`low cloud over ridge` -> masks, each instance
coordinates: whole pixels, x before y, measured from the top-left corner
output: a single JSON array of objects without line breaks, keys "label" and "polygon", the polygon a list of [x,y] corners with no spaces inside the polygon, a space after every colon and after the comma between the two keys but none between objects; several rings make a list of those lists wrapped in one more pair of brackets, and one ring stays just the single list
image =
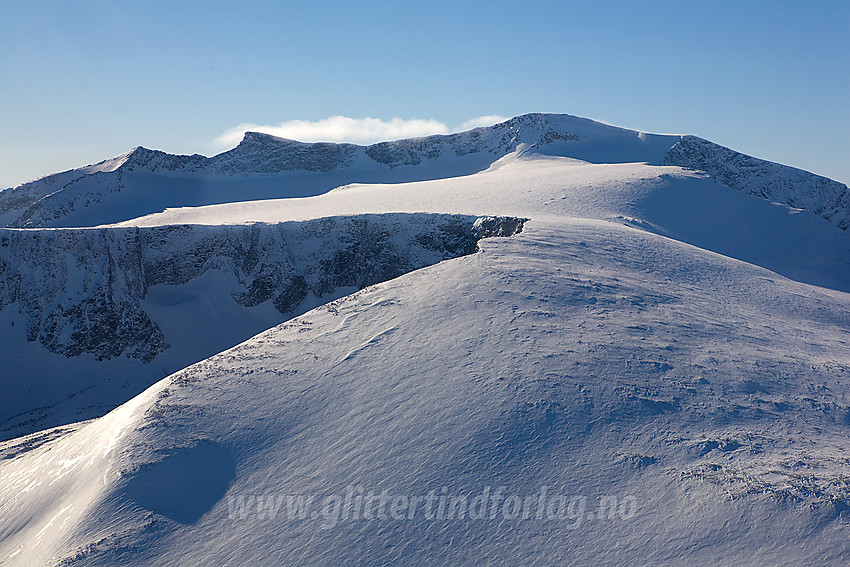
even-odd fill
[{"label": "low cloud over ridge", "polygon": [[315,121],[293,120],[276,125],[261,125],[253,123],[244,123],[227,130],[214,140],[215,145],[222,148],[235,146],[240,142],[246,131],[261,132],[280,137],[306,142],[346,142],[360,144],[371,144],[376,142],[448,133],[452,131],[462,131],[477,127],[491,125],[508,119],[497,115],[488,115],[471,119],[454,128],[434,119],[411,119],[393,118],[389,120],[368,117],[364,118],[353,118],[342,116],[335,116]]}]

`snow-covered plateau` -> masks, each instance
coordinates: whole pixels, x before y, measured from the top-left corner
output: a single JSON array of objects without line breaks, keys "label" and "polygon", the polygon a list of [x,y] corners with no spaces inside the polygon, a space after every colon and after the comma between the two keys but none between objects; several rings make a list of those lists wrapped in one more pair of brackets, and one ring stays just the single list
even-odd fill
[{"label": "snow-covered plateau", "polygon": [[642,134],[566,115],[533,114],[464,133],[364,146],[301,143],[250,132],[239,146],[216,157],[176,156],[144,149],[0,192],[0,321],[0,527],[0,565],[848,565],[850,553],[850,191],[838,182],[745,155],[692,136]]}]

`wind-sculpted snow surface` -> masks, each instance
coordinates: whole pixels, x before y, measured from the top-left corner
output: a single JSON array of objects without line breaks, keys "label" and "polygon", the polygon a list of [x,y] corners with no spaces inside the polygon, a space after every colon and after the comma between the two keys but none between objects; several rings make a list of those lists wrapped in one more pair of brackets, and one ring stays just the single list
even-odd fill
[{"label": "wind-sculpted snow surface", "polygon": [[850,463],[845,449],[850,412],[850,370],[846,358],[850,310],[847,295],[785,280],[768,271],[652,234],[599,220],[530,224],[518,238],[484,240],[483,252],[425,268],[332,302],[168,378],[105,417],[84,425],[0,444],[0,528],[0,558],[13,565],[213,564],[406,565],[846,565],[850,559]]},{"label": "wind-sculpted snow surface", "polygon": [[128,221],[89,228],[0,230],[0,377],[0,564],[19,565],[350,565],[849,565],[850,561],[850,363],[850,257],[844,185],[748,157],[698,139],[644,134],[569,116],[525,115],[487,129],[369,146],[305,144],[254,133],[220,157],[174,156],[144,149],[0,194],[3,222],[36,227]]},{"label": "wind-sculpted snow surface", "polygon": [[694,136],[686,136],[672,147],[664,159],[664,163],[704,171],[719,183],[754,196],[809,211],[831,222],[843,230],[850,228],[850,189],[844,184],[801,170],[752,157]]}]

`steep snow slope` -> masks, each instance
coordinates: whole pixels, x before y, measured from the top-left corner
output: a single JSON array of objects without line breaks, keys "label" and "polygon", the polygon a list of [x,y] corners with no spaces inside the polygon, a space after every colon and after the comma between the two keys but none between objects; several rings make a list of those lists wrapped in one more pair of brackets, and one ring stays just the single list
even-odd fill
[{"label": "steep snow slope", "polygon": [[[418,564],[845,565],[850,559],[850,467],[847,438],[850,403],[850,296],[786,280],[774,273],[660,236],[604,221],[533,220],[519,236],[482,242],[483,253],[445,262],[367,289],[306,314],[163,381],[105,417],[80,426],[4,443],[0,479],[0,556],[8,564],[311,564]],[[303,519],[288,510],[301,497],[315,498]],[[459,495],[469,497],[463,518],[458,517]],[[444,503],[455,497],[453,518]]]},{"label": "steep snow slope", "polygon": [[515,219],[419,214],[337,216],[304,222],[215,227],[183,225],[148,228],[0,230],[0,359],[4,360],[0,383],[0,439],[102,415],[170,373],[232,346],[319,303],[445,259],[473,253],[479,239],[491,236],[507,236],[521,230],[522,222]]}]

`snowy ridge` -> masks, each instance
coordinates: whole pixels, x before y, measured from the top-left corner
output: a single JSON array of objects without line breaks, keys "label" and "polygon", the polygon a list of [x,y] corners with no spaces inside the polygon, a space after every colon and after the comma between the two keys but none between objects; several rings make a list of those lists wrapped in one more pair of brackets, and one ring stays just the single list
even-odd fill
[{"label": "snowy ridge", "polygon": [[[841,185],[688,137],[643,134],[569,116],[528,115],[472,132],[371,145],[305,144],[254,133],[221,157],[177,156],[140,149],[69,182],[35,203],[23,224],[92,224],[126,219],[109,227],[0,229],[0,564],[13,566],[242,564],[347,565],[817,565],[843,567],[850,563],[850,248]],[[810,212],[771,202],[784,200],[812,205]]]},{"label": "snowy ridge", "polygon": [[[22,512],[0,515],[0,556],[13,564],[111,565],[117,563],[249,562],[268,557],[279,563],[342,564],[491,564],[494,557],[521,564],[550,563],[660,564],[755,565],[846,565],[850,477],[846,448],[850,370],[845,361],[850,313],[845,293],[828,295],[757,268],[644,232],[600,221],[538,223],[516,238],[485,241],[482,253],[432,266],[330,303],[168,378],[105,417],[84,425],[0,444],[0,508]],[[484,519],[425,512],[342,516],[342,498],[349,489],[393,495],[481,495],[487,486],[504,493]],[[502,506],[508,497],[535,498],[545,485],[549,495],[586,503],[560,515],[511,515]],[[285,496],[316,496],[315,515],[291,516]],[[601,503],[612,499],[636,503],[635,515],[597,516]],[[42,479],[56,479],[34,491],[26,488]],[[340,506],[323,504],[337,494]]]},{"label": "snowy ridge", "polygon": [[632,163],[667,164],[705,171],[723,184],[746,193],[814,212],[847,230],[850,215],[850,193],[845,185],[796,169],[760,160],[691,136],[657,135],[632,131],[573,116],[537,113],[519,116],[499,124],[460,133],[377,143],[368,147],[333,143],[304,143],[249,131],[236,148],[209,158],[199,155],[175,155],[140,147],[99,164],[50,176],[0,193],[0,226],[32,228],[86,226],[115,223],[170,208],[251,200],[319,195],[339,186],[355,182],[395,183],[467,175],[487,169],[496,161],[514,152],[567,157],[593,163]]},{"label": "snowy ridge", "polygon": [[[454,215],[388,214],[325,218],[301,223],[259,224],[248,226],[169,226],[150,228],[0,230],[0,312],[7,330],[23,329],[27,341],[36,341],[53,354],[102,361],[119,358],[151,363],[181,337],[164,332],[161,326],[175,317],[188,317],[179,307],[194,297],[183,290],[214,277],[227,291],[215,297],[216,309],[225,312],[225,302],[248,311],[263,306],[277,313],[276,319],[246,334],[234,329],[229,336],[229,347],[292,315],[309,295],[317,304],[339,296],[338,290],[357,290],[449,258],[474,253],[480,238],[512,235],[522,230],[522,219]],[[12,404],[39,363],[19,367],[7,359],[5,378],[0,384],[0,439],[11,425],[15,434],[27,432],[21,419],[9,420],[25,408]],[[56,385],[29,398],[30,407],[44,408],[56,403]],[[42,411],[29,428],[55,422],[52,411]],[[172,355],[184,366],[198,360],[180,351]],[[66,400],[60,409],[65,413],[86,402]],[[199,358],[211,355],[221,349],[209,344]],[[237,329],[236,321],[224,319],[220,324]],[[108,387],[108,373],[97,387]],[[139,391],[151,382],[135,384]]]},{"label": "snowy ridge", "polygon": [[665,164],[685,167],[706,172],[715,180],[731,188],[759,197],[809,211],[831,222],[843,230],[850,228],[850,189],[844,184],[801,170],[752,157],[694,136],[686,136],[669,150],[664,160]]},{"label": "snowy ridge", "polygon": [[140,147],[130,153],[122,167],[129,170],[139,169],[150,172],[219,175],[272,175],[295,170],[318,172],[326,172],[336,168],[350,165],[357,150],[357,146],[346,144],[322,143],[303,143],[254,132],[247,132],[242,141],[236,148],[210,158],[196,154],[191,156],[175,155]]},{"label": "snowy ridge", "polygon": [[401,182],[471,174],[483,170],[504,156],[520,150],[562,155],[595,163],[658,162],[679,137],[644,134],[568,115],[526,114],[496,125],[455,134],[379,143],[368,147],[333,143],[303,143],[249,131],[236,148],[210,158],[199,155],[173,155],[140,147],[101,164],[59,174],[0,193],[0,218],[6,226],[26,228],[84,226],[114,223],[170,207],[203,205],[246,200],[315,195],[352,182]]},{"label": "snowy ridge", "polygon": [[133,152],[128,152],[96,164],[60,173],[45,176],[30,182],[25,183],[15,188],[11,188],[0,191],[0,226],[6,226],[12,221],[25,214],[29,207],[51,194],[64,189],[70,184],[88,176],[101,172],[111,172],[120,168],[127,160]]},{"label": "snowy ridge", "polygon": [[[138,147],[127,160],[126,167],[139,166],[151,171],[165,170],[218,175],[272,175],[295,170],[323,172],[362,164],[364,156],[369,167],[386,166],[392,169],[404,166],[413,166],[442,158],[460,158],[474,154],[485,154],[485,163],[490,163],[522,147],[539,148],[563,142],[575,143],[560,146],[575,154],[570,156],[591,161],[625,162],[630,161],[658,161],[678,136],[648,135],[572,116],[534,113],[519,116],[495,125],[459,133],[383,142],[367,146],[331,143],[305,143],[256,132],[248,132],[236,148],[210,158],[199,156],[175,156]],[[605,149],[594,156],[597,144],[604,145]]]}]

